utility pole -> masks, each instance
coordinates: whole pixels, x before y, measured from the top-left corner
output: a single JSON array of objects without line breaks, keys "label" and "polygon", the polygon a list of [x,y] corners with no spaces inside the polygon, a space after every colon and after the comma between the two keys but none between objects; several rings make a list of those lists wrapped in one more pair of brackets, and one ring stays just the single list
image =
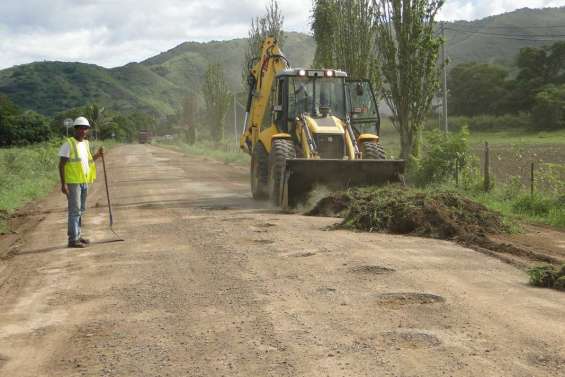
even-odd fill
[{"label": "utility pole", "polygon": [[234,135],[236,147],[238,145],[239,139],[238,141],[237,122],[237,103],[236,96],[234,93],[233,98],[233,103],[234,127]]},{"label": "utility pole", "polygon": [[448,131],[448,127],[447,106],[447,73],[446,50],[445,25],[445,24],[442,20],[441,25],[441,29],[442,37],[443,41],[441,50],[442,58],[442,78],[443,110],[443,114],[444,130],[447,135]]}]

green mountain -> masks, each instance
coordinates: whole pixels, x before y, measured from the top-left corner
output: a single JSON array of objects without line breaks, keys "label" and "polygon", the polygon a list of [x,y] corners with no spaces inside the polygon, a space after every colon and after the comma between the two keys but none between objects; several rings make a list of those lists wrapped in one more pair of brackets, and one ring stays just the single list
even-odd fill
[{"label": "green mountain", "polygon": [[524,8],[511,12],[474,21],[459,21],[446,24],[447,49],[451,66],[468,62],[495,63],[508,66],[514,65],[515,58],[521,48],[526,47],[539,47],[552,44],[559,40],[565,40],[565,7],[555,8],[533,9]]},{"label": "green mountain", "polygon": [[[90,64],[63,62],[39,62],[11,67],[0,71],[0,94],[8,95],[18,106],[49,115],[94,101],[108,108],[122,111],[141,110],[162,117],[177,112],[184,97],[191,94],[198,94],[207,66],[211,62],[221,62],[229,86],[236,92],[241,91],[241,71],[246,39],[234,39],[227,41],[215,41],[204,43],[188,42],[139,63],[131,63],[121,67],[109,69]],[[556,35],[565,35],[565,7],[540,9],[524,9],[471,22],[460,21],[446,24],[447,49],[451,62],[451,66],[470,61],[497,63],[511,66],[519,49],[527,46],[538,47],[553,43],[549,41],[537,41],[542,35],[549,39]],[[286,36],[283,49],[293,66],[309,66],[313,60],[315,44],[311,36],[290,31]],[[509,33],[516,38],[508,38]]]},{"label": "green mountain", "polygon": [[[63,62],[39,62],[11,67],[0,71],[0,94],[5,94],[20,107],[34,110],[46,115],[51,115],[69,108],[83,105],[90,102],[95,102],[109,108],[122,111],[140,110],[160,116],[170,115],[178,111],[185,96],[198,93],[209,62],[218,62],[222,64],[227,82],[234,92],[242,91],[241,76],[246,39],[236,39],[228,41],[214,41],[206,43],[188,42],[139,63],[131,63],[121,67],[109,69],[90,64]],[[285,52],[294,66],[308,66],[313,58],[315,46],[311,37],[304,34],[290,32],[285,34]]]}]

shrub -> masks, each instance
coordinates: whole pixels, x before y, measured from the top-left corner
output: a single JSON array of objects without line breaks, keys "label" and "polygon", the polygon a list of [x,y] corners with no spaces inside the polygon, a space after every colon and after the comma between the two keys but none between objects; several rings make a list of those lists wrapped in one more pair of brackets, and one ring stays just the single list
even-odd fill
[{"label": "shrub", "polygon": [[536,216],[543,216],[549,214],[549,213],[553,206],[553,201],[546,197],[539,195],[522,195],[515,200],[512,206],[513,210],[519,213],[525,213]]},{"label": "shrub", "polygon": [[422,185],[442,182],[455,175],[457,165],[461,171],[471,167],[473,159],[468,146],[468,140],[469,132],[464,126],[459,132],[446,134],[438,130],[434,130],[427,133],[422,148],[422,157],[415,162],[414,166],[416,166],[411,174],[417,184]]},{"label": "shrub", "polygon": [[535,128],[540,129],[552,129],[565,128],[565,84],[559,86],[549,85],[535,95],[535,104],[532,110],[533,123],[535,123]]}]

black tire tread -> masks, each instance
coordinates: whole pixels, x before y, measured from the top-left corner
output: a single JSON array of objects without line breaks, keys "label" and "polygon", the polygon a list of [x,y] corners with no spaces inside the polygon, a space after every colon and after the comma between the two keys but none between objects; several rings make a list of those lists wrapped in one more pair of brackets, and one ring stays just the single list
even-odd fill
[{"label": "black tire tread", "polygon": [[386,159],[386,154],[384,148],[381,144],[371,141],[366,141],[361,143],[362,151],[363,155],[363,159],[384,160]]},{"label": "black tire tread", "polygon": [[[261,142],[257,142],[254,148],[253,153],[251,167],[251,187],[253,198],[259,200],[268,198],[268,187],[269,161],[269,157],[267,152],[264,146]],[[258,183],[255,188],[253,183],[255,176],[254,168],[254,164],[258,164],[257,169],[259,176]]]},{"label": "black tire tread", "polygon": [[272,143],[272,147],[269,159],[269,198],[274,205],[279,205],[280,195],[280,188],[282,176],[284,172],[285,162],[286,159],[291,159],[296,157],[296,151],[292,140],[284,139],[275,139]]}]

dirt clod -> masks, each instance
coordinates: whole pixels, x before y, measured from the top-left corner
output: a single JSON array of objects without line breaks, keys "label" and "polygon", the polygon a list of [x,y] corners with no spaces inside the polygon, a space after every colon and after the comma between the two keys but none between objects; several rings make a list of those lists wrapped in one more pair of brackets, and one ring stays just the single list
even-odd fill
[{"label": "dirt clod", "polygon": [[542,266],[537,266],[529,269],[528,272],[530,279],[530,284],[534,286],[550,288],[556,288],[554,289],[565,291],[565,265],[558,267],[547,265]]}]

